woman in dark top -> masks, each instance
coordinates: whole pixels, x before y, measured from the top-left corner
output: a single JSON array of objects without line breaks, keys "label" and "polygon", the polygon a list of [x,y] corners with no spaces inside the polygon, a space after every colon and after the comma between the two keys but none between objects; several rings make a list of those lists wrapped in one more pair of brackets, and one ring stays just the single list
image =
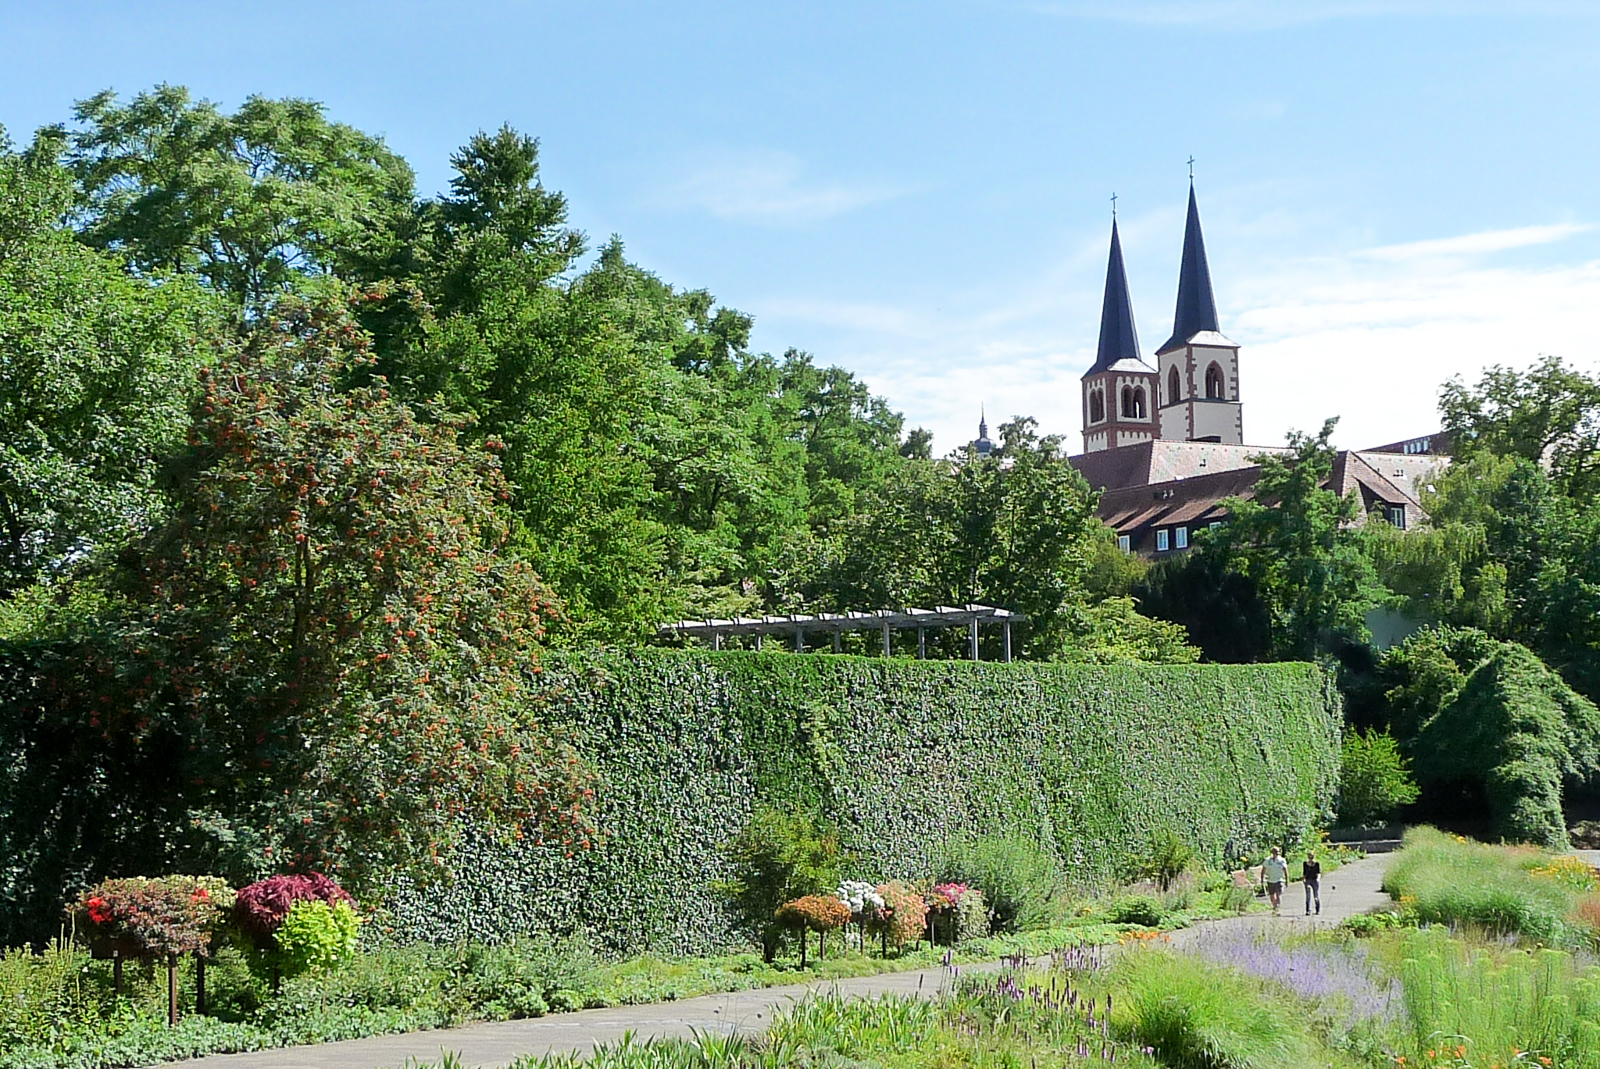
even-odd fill
[{"label": "woman in dark top", "polygon": [[1309,851],[1303,864],[1303,879],[1305,891],[1306,915],[1312,915],[1314,903],[1316,913],[1320,914],[1320,881],[1321,867],[1313,852]]}]

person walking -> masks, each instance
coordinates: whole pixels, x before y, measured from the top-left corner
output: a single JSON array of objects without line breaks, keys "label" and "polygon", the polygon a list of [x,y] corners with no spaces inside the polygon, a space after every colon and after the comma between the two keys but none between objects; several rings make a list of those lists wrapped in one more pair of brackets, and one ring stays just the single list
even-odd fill
[{"label": "person walking", "polygon": [[1305,912],[1308,916],[1312,914],[1314,904],[1316,913],[1320,915],[1320,881],[1321,867],[1314,852],[1308,852],[1303,865],[1303,880],[1305,892]]},{"label": "person walking", "polygon": [[1274,846],[1262,868],[1262,878],[1274,915],[1279,915],[1282,893],[1287,877],[1287,864],[1278,847]]}]

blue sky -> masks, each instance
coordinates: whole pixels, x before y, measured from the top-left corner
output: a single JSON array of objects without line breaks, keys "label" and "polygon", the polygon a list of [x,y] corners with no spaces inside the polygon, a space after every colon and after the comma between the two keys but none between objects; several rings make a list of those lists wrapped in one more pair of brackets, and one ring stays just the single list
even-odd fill
[{"label": "blue sky", "polygon": [[1240,343],[1246,440],[1263,445],[1340,414],[1342,445],[1370,445],[1432,430],[1440,381],[1557,352],[1590,371],[1600,367],[1600,137],[1600,2],[1141,0],[871,4],[404,3],[136,4],[0,1],[0,120],[16,139],[67,115],[71,102],[108,86],[126,94],[168,80],[231,107],[251,93],[313,97],[336,118],[382,135],[414,164],[425,193],[446,185],[449,154],[476,130],[507,122],[542,139],[545,182],[569,195],[574,221],[596,241],[618,232],[635,260],[678,286],[702,287],[756,317],[756,347],[779,352],[793,345],[854,370],[947,449],[971,436],[980,404],[992,420],[1027,413],[1078,449],[1079,380],[1095,345],[1112,191],[1116,191],[1140,337],[1148,353],[1170,330],[1191,154],[1224,331]]}]

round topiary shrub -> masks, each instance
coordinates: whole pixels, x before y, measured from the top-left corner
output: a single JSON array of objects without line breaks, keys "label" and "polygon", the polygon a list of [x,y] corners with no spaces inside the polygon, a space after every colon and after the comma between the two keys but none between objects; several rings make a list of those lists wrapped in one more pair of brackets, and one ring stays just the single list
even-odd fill
[{"label": "round topiary shrub", "polygon": [[321,874],[274,876],[240,889],[233,904],[233,922],[250,950],[247,959],[256,974],[278,978],[336,966],[353,956],[359,922],[353,898],[329,877]]}]

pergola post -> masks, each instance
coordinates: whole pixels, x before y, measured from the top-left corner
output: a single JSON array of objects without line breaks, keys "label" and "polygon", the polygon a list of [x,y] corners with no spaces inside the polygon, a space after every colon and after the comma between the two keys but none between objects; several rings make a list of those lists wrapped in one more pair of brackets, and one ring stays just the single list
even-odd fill
[{"label": "pergola post", "polygon": [[1012,662],[1012,643],[1011,622],[1008,620],[1003,623],[1004,641],[1004,659],[1006,663]]},{"label": "pergola post", "polygon": [[758,652],[762,650],[764,636],[761,632],[757,632],[756,635],[755,648]]},{"label": "pergola post", "polygon": [[977,619],[973,619],[969,624],[970,655],[970,659],[974,661],[979,661],[979,632]]},{"label": "pergola post", "polygon": [[888,658],[891,654],[891,639],[892,631],[889,623],[885,622],[882,626],[882,655]]},{"label": "pergola post", "polygon": [[796,629],[794,636],[794,648],[796,653],[801,653],[805,652],[804,633],[802,629]]},{"label": "pergola post", "polygon": [[918,659],[926,659],[925,629],[921,627],[917,627],[918,645]]},{"label": "pergola post", "polygon": [[723,637],[722,632],[714,632],[712,638],[712,646],[713,650],[721,650]]},{"label": "pergola post", "polygon": [[832,652],[837,653],[841,652],[841,638],[842,632],[838,630],[834,630],[832,637]]}]

